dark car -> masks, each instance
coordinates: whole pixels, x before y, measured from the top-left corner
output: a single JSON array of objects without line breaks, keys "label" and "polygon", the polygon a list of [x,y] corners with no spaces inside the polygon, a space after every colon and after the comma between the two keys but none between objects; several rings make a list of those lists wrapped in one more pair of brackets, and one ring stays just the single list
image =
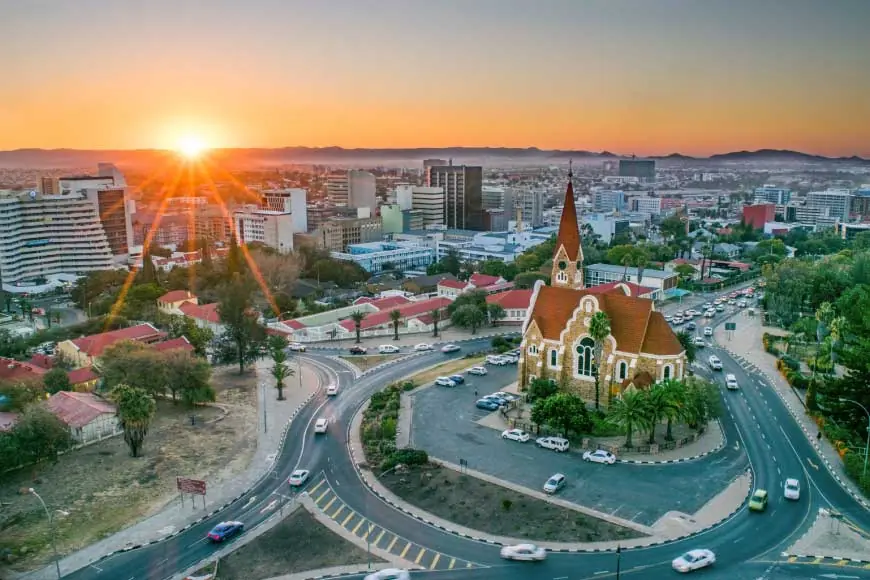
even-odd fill
[{"label": "dark car", "polygon": [[482,397],[482,400],[490,401],[494,403],[499,406],[507,406],[509,401],[506,398],[493,394]]},{"label": "dark car", "polygon": [[494,411],[499,409],[499,404],[494,401],[487,399],[481,399],[476,402],[476,408],[487,410],[490,411]]},{"label": "dark car", "polygon": [[459,384],[463,384],[465,381],[464,376],[457,374],[449,376],[449,377],[454,383]]},{"label": "dark car", "polygon": [[237,521],[228,521],[217,524],[207,535],[208,539],[214,542],[221,542],[237,534],[241,533],[244,529],[244,524]]},{"label": "dark car", "polygon": [[368,350],[364,347],[360,346],[354,346],[349,349],[350,354],[360,355],[362,354],[366,354]]},{"label": "dark car", "polygon": [[693,322],[688,322],[686,325],[686,329],[690,331],[694,331],[696,328],[696,324]]}]

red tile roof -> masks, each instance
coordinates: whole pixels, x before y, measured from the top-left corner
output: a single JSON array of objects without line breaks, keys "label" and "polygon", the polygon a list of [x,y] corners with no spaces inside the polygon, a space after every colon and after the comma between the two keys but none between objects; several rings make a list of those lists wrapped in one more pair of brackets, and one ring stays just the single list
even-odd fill
[{"label": "red tile roof", "polygon": [[11,430],[18,421],[19,415],[15,413],[9,412],[0,412],[0,432],[7,432]]},{"label": "red tile roof", "polygon": [[166,333],[162,332],[157,329],[150,323],[146,323],[135,326],[99,334],[79,338],[71,341],[80,351],[91,357],[97,357],[101,355],[105,349],[115,343],[123,340],[144,341],[156,340],[165,337]]},{"label": "red tile roof", "polygon": [[352,302],[352,304],[356,305],[365,303],[369,303],[374,302],[374,299],[370,297],[361,297]]},{"label": "red tile roof", "polygon": [[194,348],[185,336],[161,342],[154,345],[154,348],[159,351],[167,351],[181,349],[190,352],[194,351]]},{"label": "red tile roof", "polygon": [[34,377],[39,378],[47,372],[47,369],[32,363],[18,361],[0,356],[0,379],[5,380],[18,380],[32,378]]},{"label": "red tile roof", "polygon": [[158,300],[159,302],[168,303],[173,303],[178,302],[184,300],[194,299],[197,297],[188,290],[175,290],[167,293],[162,296]]},{"label": "red tile roof", "polygon": [[388,309],[411,302],[409,299],[403,296],[392,296],[372,301],[370,304],[380,310]]},{"label": "red tile roof", "polygon": [[530,289],[517,289],[495,294],[491,294],[486,297],[487,304],[499,304],[506,309],[527,309],[530,304],[533,291]]},{"label": "red tile roof", "polygon": [[190,303],[185,303],[180,306],[179,309],[184,315],[195,319],[204,320],[213,323],[220,323],[220,318],[217,311],[218,303],[207,304],[203,305],[197,305]]},{"label": "red tile roof", "polygon": [[76,385],[89,382],[98,379],[99,377],[91,367],[83,367],[81,368],[72,370],[67,372],[68,377],[71,385],[75,386]]},{"label": "red tile roof", "polygon": [[295,319],[290,319],[288,320],[281,321],[282,324],[294,330],[299,330],[307,327],[302,323]]},{"label": "red tile roof", "polygon": [[561,216],[558,234],[555,247],[554,258],[560,246],[564,246],[570,261],[578,261],[582,259],[581,239],[577,217],[572,180],[572,176],[569,176],[569,182],[566,191],[564,205]]},{"label": "red tile roof", "polygon": [[441,281],[436,285],[439,287],[444,287],[462,290],[466,288],[467,284],[468,283],[457,280],[450,279],[446,279]]},{"label": "red tile roof", "polygon": [[53,359],[47,355],[38,353],[31,356],[30,363],[35,366],[50,370],[53,366]]},{"label": "red tile roof", "polygon": [[61,391],[51,396],[46,403],[49,410],[63,422],[73,428],[82,428],[103,414],[116,414],[114,405],[89,393],[69,392]]},{"label": "red tile roof", "polygon": [[[634,283],[621,281],[616,281],[608,283],[590,287],[585,290],[592,294],[599,294],[615,292],[636,297],[649,297],[647,295],[655,292],[655,288],[643,287]],[[624,292],[627,288],[628,293]]]},{"label": "red tile roof", "polygon": [[475,273],[470,276],[469,282],[478,288],[484,288],[498,283],[502,279],[498,276],[494,276],[477,273]]},{"label": "red tile roof", "polygon": [[[392,310],[398,310],[401,315],[401,320],[405,320],[411,318],[416,318],[420,315],[427,314],[436,309],[440,310],[446,308],[452,301],[445,297],[435,297],[427,300],[412,302],[390,310],[383,310],[378,312],[367,314],[360,326],[361,330],[364,330],[386,324],[391,322],[390,314]],[[340,326],[352,332],[355,330],[355,325],[352,319],[346,319],[340,322]]]},{"label": "red tile roof", "polygon": [[684,351],[682,345],[660,312],[651,312],[641,352],[656,355],[678,355]]}]

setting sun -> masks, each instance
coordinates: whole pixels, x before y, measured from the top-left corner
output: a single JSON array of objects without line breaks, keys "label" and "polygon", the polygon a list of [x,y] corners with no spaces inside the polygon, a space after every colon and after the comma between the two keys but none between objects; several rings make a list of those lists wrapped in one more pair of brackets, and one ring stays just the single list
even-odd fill
[{"label": "setting sun", "polygon": [[206,146],[202,139],[195,136],[186,136],[179,139],[175,149],[185,157],[189,159],[194,159],[200,156],[207,147]]}]

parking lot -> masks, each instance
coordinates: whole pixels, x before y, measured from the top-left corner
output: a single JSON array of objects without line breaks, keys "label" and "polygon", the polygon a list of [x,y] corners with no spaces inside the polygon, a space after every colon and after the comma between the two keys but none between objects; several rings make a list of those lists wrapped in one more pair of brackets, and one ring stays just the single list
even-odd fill
[{"label": "parking lot", "polygon": [[[481,396],[502,390],[517,379],[517,368],[512,365],[500,367],[488,365],[489,374],[483,377],[466,376],[466,383],[453,388],[432,387],[414,394],[412,433],[412,446],[426,450],[431,456],[455,463],[465,460],[471,468],[532,489],[541,489],[548,477],[555,473],[567,475],[567,484],[559,493],[560,498],[650,526],[669,510],[694,513],[747,467],[746,455],[732,446],[697,461],[667,465],[636,465],[618,464],[611,466],[583,462],[578,449],[564,454],[537,448],[532,441],[525,443],[503,440],[499,431],[475,423],[490,413],[475,407],[475,401]],[[698,481],[710,481],[711,485],[698,485]]]}]

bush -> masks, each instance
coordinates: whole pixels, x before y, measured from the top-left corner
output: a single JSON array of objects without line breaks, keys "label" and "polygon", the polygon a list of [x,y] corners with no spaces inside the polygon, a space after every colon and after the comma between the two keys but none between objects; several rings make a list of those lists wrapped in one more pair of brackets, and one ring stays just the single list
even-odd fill
[{"label": "bush", "polygon": [[501,503],[502,505],[502,509],[505,511],[509,511],[511,508],[513,503],[510,499],[504,498]]},{"label": "bush", "polygon": [[504,337],[500,336],[496,336],[492,339],[491,344],[493,348],[498,349],[507,345],[508,344]]},{"label": "bush", "polygon": [[394,450],[388,454],[380,466],[383,471],[388,471],[401,464],[409,466],[422,465],[428,463],[428,455],[424,450],[420,450],[409,448]]},{"label": "bush", "polygon": [[780,366],[780,363],[790,369],[796,371],[800,369],[800,362],[792,356],[787,355],[783,355],[777,363],[778,367]]}]

